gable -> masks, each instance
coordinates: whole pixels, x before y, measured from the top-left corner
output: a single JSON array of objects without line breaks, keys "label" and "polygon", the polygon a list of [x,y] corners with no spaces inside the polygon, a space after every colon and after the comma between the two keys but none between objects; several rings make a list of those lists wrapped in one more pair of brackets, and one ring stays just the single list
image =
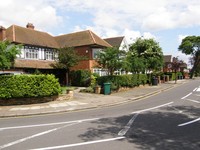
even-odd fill
[{"label": "gable", "polygon": [[114,47],[120,47],[123,41],[124,37],[123,35],[122,37],[118,37],[108,38],[104,39],[104,40]]}]

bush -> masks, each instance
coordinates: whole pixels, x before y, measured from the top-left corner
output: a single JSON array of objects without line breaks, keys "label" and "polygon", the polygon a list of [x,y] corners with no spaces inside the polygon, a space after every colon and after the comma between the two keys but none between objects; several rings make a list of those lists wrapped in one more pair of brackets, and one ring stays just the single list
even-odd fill
[{"label": "bush", "polygon": [[132,75],[128,75],[108,76],[104,76],[97,78],[97,83],[103,87],[103,83],[109,82],[110,84],[111,82],[111,87],[117,88],[116,87],[117,85],[118,89],[120,87],[133,87],[138,86],[142,84],[143,84],[143,85],[147,83],[147,75],[145,74],[134,74]]},{"label": "bush", "polygon": [[49,96],[58,95],[61,91],[60,85],[58,81],[55,77],[54,75],[16,75],[10,76],[4,75],[6,76],[0,76],[0,98],[3,99],[17,98],[21,98],[39,97],[44,97]]},{"label": "bush", "polygon": [[91,74],[90,71],[86,70],[76,70],[78,71],[73,71],[70,73],[71,85],[74,86],[89,86],[90,84],[90,78]]}]

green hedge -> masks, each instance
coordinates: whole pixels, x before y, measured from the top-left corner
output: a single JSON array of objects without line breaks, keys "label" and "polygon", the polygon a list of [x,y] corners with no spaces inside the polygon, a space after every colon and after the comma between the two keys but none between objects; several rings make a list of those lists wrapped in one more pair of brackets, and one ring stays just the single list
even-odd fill
[{"label": "green hedge", "polygon": [[55,77],[54,75],[11,75],[6,75],[4,76],[0,76],[0,98],[3,99],[19,98],[34,97],[43,97],[55,95],[58,95],[61,91],[60,85],[58,81]]},{"label": "green hedge", "polygon": [[70,73],[71,85],[74,86],[89,86],[90,84],[90,78],[91,74],[90,71],[86,70],[76,70],[78,71],[73,71]]},{"label": "green hedge", "polygon": [[104,85],[102,84],[107,82],[111,83],[111,87],[116,87],[114,88],[119,87],[117,88],[122,87],[133,87],[146,84],[148,80],[147,75],[145,74],[134,74],[132,75],[122,75],[118,76],[120,75],[112,76],[104,76],[97,78],[97,83],[102,86]]}]

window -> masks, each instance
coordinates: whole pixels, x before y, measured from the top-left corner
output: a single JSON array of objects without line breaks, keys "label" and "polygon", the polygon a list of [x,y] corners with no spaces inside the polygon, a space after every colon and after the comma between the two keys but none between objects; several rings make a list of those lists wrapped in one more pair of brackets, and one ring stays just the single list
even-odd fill
[{"label": "window", "polygon": [[38,48],[31,47],[27,46],[24,47],[25,51],[25,58],[30,59],[38,59],[39,55],[37,54],[39,53]]},{"label": "window", "polygon": [[107,69],[95,68],[93,69],[93,73],[95,73],[101,76],[105,76],[108,75],[108,70]]},{"label": "window", "polygon": [[103,49],[97,48],[93,48],[92,50],[93,54],[92,52],[93,56],[92,58],[95,59],[97,58],[97,54]]},{"label": "window", "polygon": [[45,55],[45,59],[48,60],[54,60],[54,55],[53,50],[46,50]]}]

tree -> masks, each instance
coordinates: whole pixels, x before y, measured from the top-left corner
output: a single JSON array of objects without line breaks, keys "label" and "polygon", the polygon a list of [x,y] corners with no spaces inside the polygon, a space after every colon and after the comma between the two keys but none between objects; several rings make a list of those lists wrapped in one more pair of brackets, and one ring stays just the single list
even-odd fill
[{"label": "tree", "polygon": [[129,69],[130,67],[129,71],[133,73],[137,73],[144,72],[145,70],[145,61],[143,57],[138,57],[138,54],[134,53],[130,51],[127,53],[127,60],[129,63]]},{"label": "tree", "polygon": [[109,75],[113,75],[115,71],[122,68],[122,62],[124,51],[119,50],[119,48],[115,47],[109,47],[104,50],[100,51],[97,55],[96,61],[97,61],[100,66],[101,67],[107,69],[108,69],[108,71]]},{"label": "tree", "polygon": [[8,69],[12,66],[14,65],[14,60],[16,59],[17,55],[19,55],[21,53],[20,48],[21,50],[21,45],[18,45],[12,44],[8,41],[0,41],[0,69],[3,70]]},{"label": "tree", "polygon": [[[146,39],[138,38],[135,43],[133,43],[130,47],[130,52],[136,57],[132,58],[138,59],[139,57],[140,64],[135,66],[138,66],[139,69],[141,65],[142,66],[147,70],[150,71],[157,71],[161,69],[163,65],[163,53],[161,48],[157,42],[153,39]],[[132,60],[134,64],[138,63],[134,60]]]},{"label": "tree", "polygon": [[195,72],[198,72],[198,68],[200,65],[200,36],[188,36],[184,38],[179,46],[179,51],[181,51],[181,52],[186,54],[187,55],[192,55],[194,62],[193,66],[191,70],[190,78],[192,78]]},{"label": "tree", "polygon": [[79,62],[80,61],[84,59],[85,57],[78,55],[76,51],[75,52],[74,48],[70,47],[71,48],[67,47],[63,47],[65,48],[60,48],[58,51],[58,58],[56,62],[53,66],[53,67],[61,69],[64,69],[66,72],[66,83],[68,86],[69,82],[69,78],[70,68],[78,64]]},{"label": "tree", "polygon": [[183,61],[178,59],[178,57],[174,57],[172,63],[172,68],[175,73],[175,83],[177,83],[177,72],[180,68],[181,64],[185,63]]}]

